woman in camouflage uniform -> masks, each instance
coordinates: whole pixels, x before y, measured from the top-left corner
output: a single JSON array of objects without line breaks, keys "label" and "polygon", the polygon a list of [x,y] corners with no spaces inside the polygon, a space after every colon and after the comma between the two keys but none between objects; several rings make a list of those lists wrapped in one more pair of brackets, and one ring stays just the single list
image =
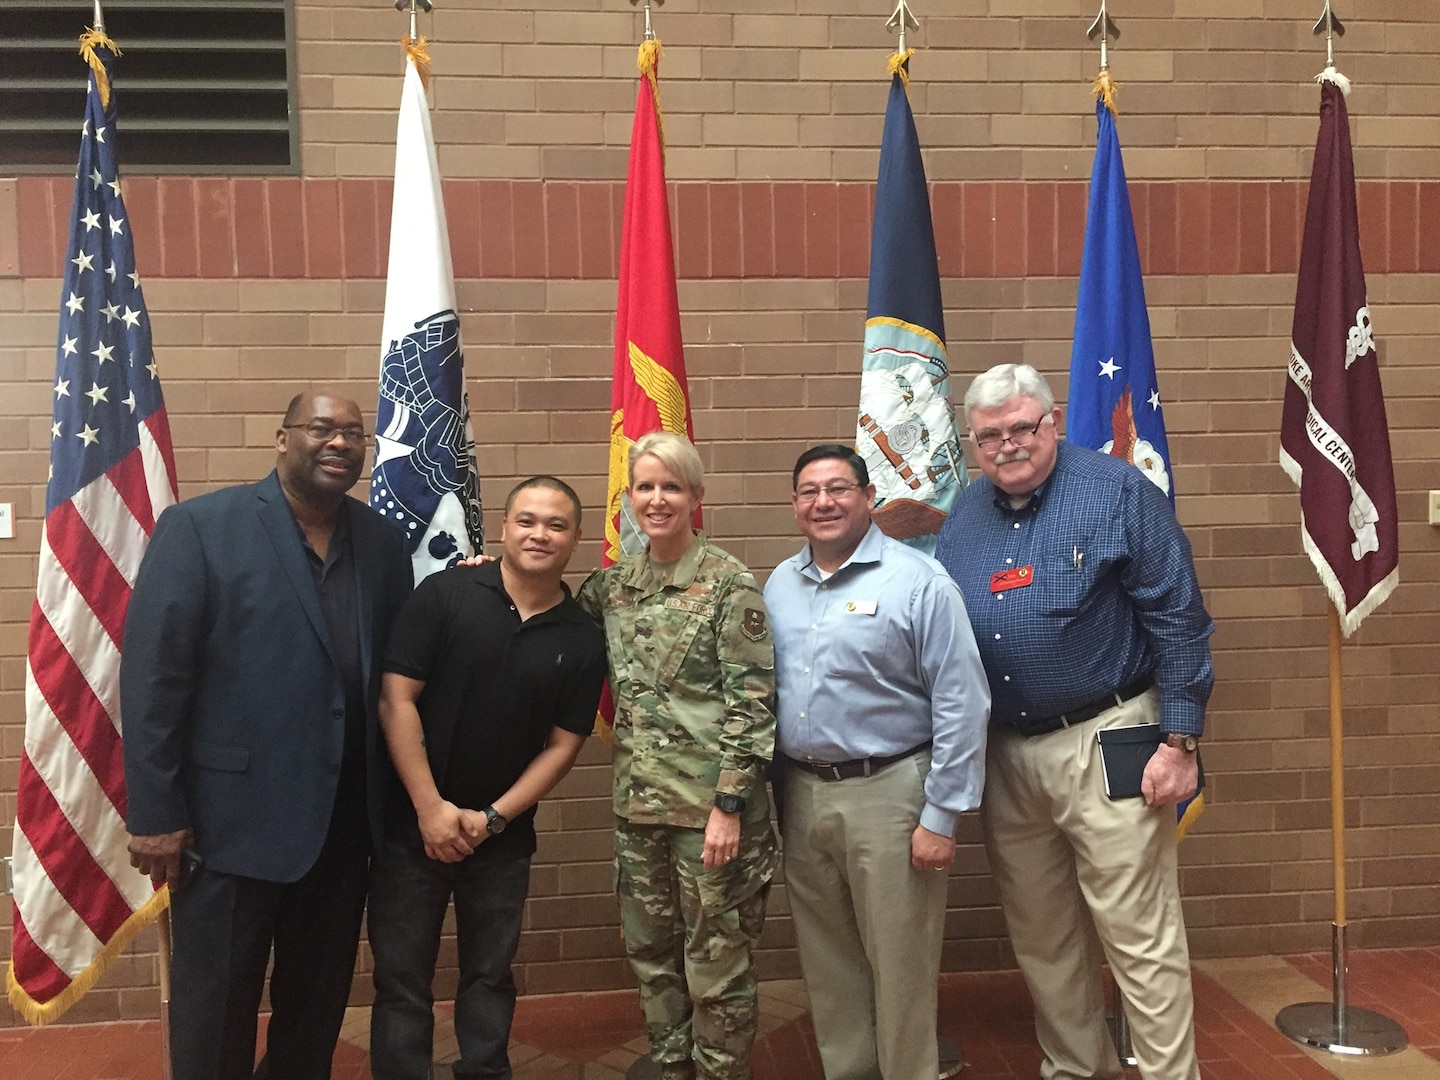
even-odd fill
[{"label": "woman in camouflage uniform", "polygon": [[[652,1054],[664,1080],[750,1080],[749,1052],[757,1027],[757,986],[751,953],[760,939],[768,887],[778,861],[763,774],[773,754],[775,720],[766,702],[774,691],[773,648],[761,592],[747,568],[691,527],[703,493],[701,459],[690,441],[671,433],[644,436],[630,449],[627,495],[636,521],[650,547],[588,577],[578,600],[605,628],[614,705],[613,791],[616,832],[615,880],[628,959],[638,978]],[[677,970],[676,955],[683,948],[684,971]]]}]

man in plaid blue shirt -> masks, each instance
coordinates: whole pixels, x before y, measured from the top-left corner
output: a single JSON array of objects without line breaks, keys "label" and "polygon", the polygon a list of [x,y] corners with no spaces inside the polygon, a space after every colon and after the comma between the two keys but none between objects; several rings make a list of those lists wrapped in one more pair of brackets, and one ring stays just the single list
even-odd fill
[{"label": "man in plaid blue shirt", "polygon": [[[967,423],[983,477],[965,490],[941,532],[935,555],[960,585],[988,677],[993,701],[981,822],[1016,956],[1032,993],[1046,1080],[1119,1078],[1121,1068],[1105,1027],[1100,961],[1109,960],[1124,999],[1144,1080],[1197,1080],[1188,953],[1177,878],[1175,805],[1194,794],[1198,780],[1197,748],[1213,678],[1208,641],[1214,627],[1203,605],[1189,545],[1164,494],[1132,463],[1060,441],[1053,393],[1034,367],[1006,364],[978,375],[964,397]],[[1143,772],[1142,798],[1109,799],[1097,742],[1099,730],[1158,723],[1162,741]],[[1087,923],[1092,921],[1105,955],[1098,955]]]}]

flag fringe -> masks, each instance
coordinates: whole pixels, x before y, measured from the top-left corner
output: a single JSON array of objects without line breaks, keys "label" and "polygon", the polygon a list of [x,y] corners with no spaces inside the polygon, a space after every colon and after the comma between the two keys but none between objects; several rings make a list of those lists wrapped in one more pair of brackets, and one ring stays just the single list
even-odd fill
[{"label": "flag fringe", "polygon": [[409,61],[414,63],[423,88],[428,91],[431,77],[431,59],[427,51],[428,39],[422,36],[417,39],[413,39],[407,34],[400,39],[400,43]]},{"label": "flag fringe", "polygon": [[1118,109],[1116,103],[1119,85],[1113,78],[1108,70],[1101,70],[1096,77],[1092,84],[1091,92],[1100,98],[1108,110],[1114,115],[1118,115]]},{"label": "flag fringe", "polygon": [[895,75],[899,75],[908,93],[909,77],[908,64],[915,51],[913,48],[908,48],[902,53],[897,51],[889,56],[887,66],[889,75],[893,78]]},{"label": "flag fringe", "polygon": [[[1398,585],[1398,565],[1387,576],[1377,583],[1353,609],[1347,612],[1344,589],[1320,548],[1311,536],[1302,516],[1301,526],[1302,546],[1309,557],[1338,615],[1343,636],[1348,639],[1365,618],[1383,603]],[[1280,464],[1297,488],[1300,489],[1303,471],[1298,462],[1282,447],[1280,454]]]},{"label": "flag fringe", "polygon": [[1177,823],[1176,832],[1177,842],[1183,840],[1194,823],[1204,811],[1205,805],[1203,792],[1199,792],[1192,799]]},{"label": "flag fringe", "polygon": [[1331,66],[1328,67],[1314,78],[1317,83],[1331,82],[1338,87],[1347,98],[1352,86],[1350,79]]},{"label": "flag fringe", "polygon": [[665,160],[666,146],[663,115],[661,108],[658,84],[658,63],[662,53],[662,47],[659,39],[647,39],[640,44],[637,55],[637,65],[641,73],[650,83],[653,98],[657,129],[659,137],[662,166]]},{"label": "flag fringe", "polygon": [[11,1006],[32,1026],[42,1026],[55,1022],[95,985],[136,936],[169,906],[169,889],[163,888],[154,893],[146,903],[132,913],[89,964],[73,978],[60,994],[46,1002],[39,1002],[32,998],[16,978],[13,958],[7,968],[7,994]]},{"label": "flag fringe", "polygon": [[111,89],[109,79],[103,62],[94,50],[101,47],[108,49],[116,57],[123,55],[118,46],[104,32],[87,27],[86,32],[79,37],[80,47],[78,52],[94,73],[103,109],[109,107]]}]

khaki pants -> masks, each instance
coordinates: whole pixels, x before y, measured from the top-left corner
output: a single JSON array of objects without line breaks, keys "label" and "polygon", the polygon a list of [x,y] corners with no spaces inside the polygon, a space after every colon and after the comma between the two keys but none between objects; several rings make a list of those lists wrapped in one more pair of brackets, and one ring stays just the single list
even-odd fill
[{"label": "khaki pants", "polygon": [[1123,995],[1139,1069],[1144,1080],[1199,1080],[1193,1034],[1193,1002],[1187,946],[1177,879],[1175,811],[1172,806],[1149,808],[1141,798],[1112,801],[1105,795],[1096,731],[1156,721],[1159,695],[1154,689],[1085,723],[1033,738],[991,728],[987,756],[987,778],[981,813],[991,867],[998,884],[1014,950],[1035,1004],[1037,1037],[1045,1056],[1041,1072],[1045,1080],[1089,1080],[1122,1075],[1105,1023],[1097,936]]},{"label": "khaki pants", "polygon": [[787,766],[784,827],[786,883],[818,1046],[827,1080],[933,1080],[938,1072],[936,1027],[937,991],[948,873],[914,870],[910,863],[911,839],[924,803],[923,784],[931,762],[927,751],[889,766],[873,776],[829,782]]}]

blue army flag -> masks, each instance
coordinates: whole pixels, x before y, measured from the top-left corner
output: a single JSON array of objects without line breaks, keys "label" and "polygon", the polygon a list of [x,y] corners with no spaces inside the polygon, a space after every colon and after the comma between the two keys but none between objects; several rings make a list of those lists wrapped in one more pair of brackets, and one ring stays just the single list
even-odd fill
[{"label": "blue army flag", "polygon": [[478,550],[483,540],[479,486],[448,235],[437,160],[425,94],[416,61],[429,62],[418,48],[410,45],[398,123],[394,191],[376,421],[376,444],[369,503],[404,533],[416,583]]},{"label": "blue army flag", "polygon": [[[1111,105],[1102,97],[1096,104],[1098,123],[1097,146],[1092,172],[1072,353],[1066,434],[1067,440],[1132,462],[1174,501],[1175,493],[1134,225],[1118,135]],[[1203,793],[1177,806],[1178,828],[1181,837],[1204,808]]]},{"label": "blue army flag", "polygon": [[967,481],[950,394],[941,290],[928,189],[915,125],[907,94],[906,53],[891,56],[892,79],[882,138],[871,247],[869,287],[856,441],[877,491],[874,519],[885,533],[933,555],[936,536],[957,495]]}]

